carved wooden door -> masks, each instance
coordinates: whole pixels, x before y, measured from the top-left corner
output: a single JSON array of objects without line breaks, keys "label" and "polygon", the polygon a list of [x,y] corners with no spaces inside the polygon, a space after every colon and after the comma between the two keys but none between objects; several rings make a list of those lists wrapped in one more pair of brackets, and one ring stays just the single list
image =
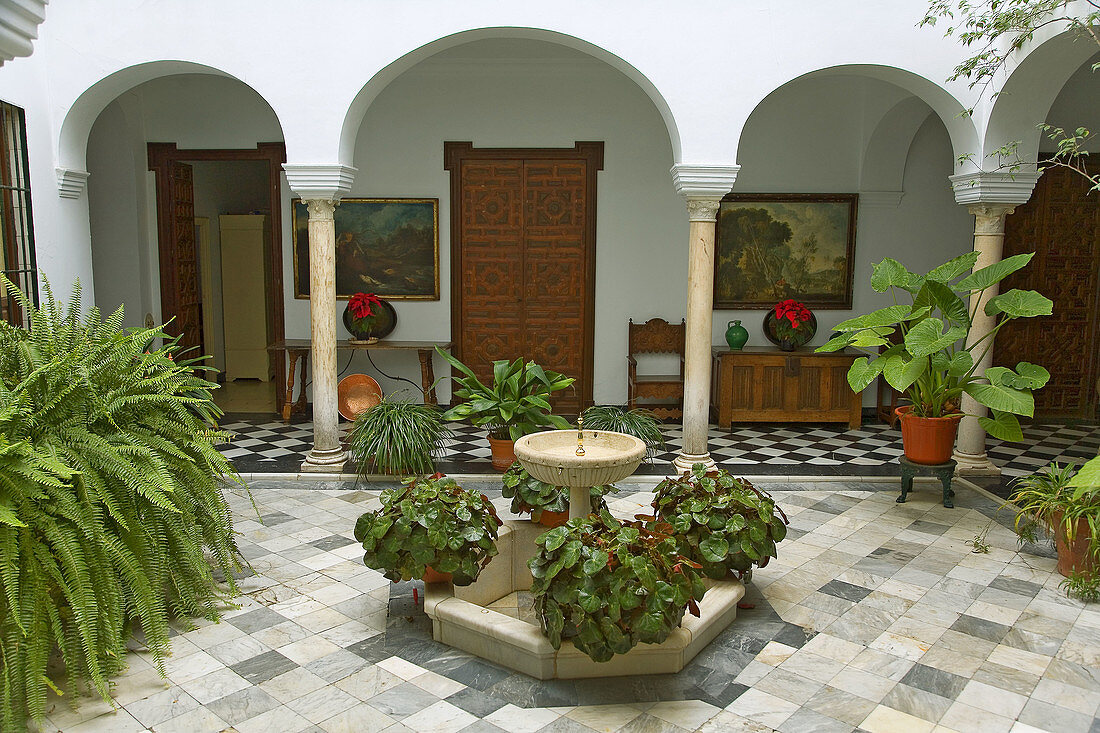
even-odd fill
[{"label": "carved wooden door", "polygon": [[1030,265],[1002,282],[1001,291],[1013,288],[1037,290],[1053,300],[1053,317],[1017,320],[999,332],[995,347],[995,363],[1012,367],[1022,360],[1042,365],[1052,373],[1048,385],[1035,393],[1036,418],[1091,418],[1096,415],[1100,302],[1100,195],[1088,193],[1088,184],[1078,173],[1054,167],[1042,175],[1030,200],[1006,218],[1004,257],[1026,252],[1037,252]]},{"label": "carved wooden door", "polygon": [[203,342],[201,294],[197,245],[195,234],[192,166],[173,160],[164,167],[166,180],[158,182],[158,196],[164,197],[160,210],[169,214],[158,222],[162,312],[166,331],[173,335],[181,335],[180,346],[185,349],[197,347],[187,354],[191,358],[202,355]]},{"label": "carved wooden door", "polygon": [[577,379],[574,389],[555,394],[554,405],[558,413],[575,413],[592,400],[595,246],[595,174],[602,166],[602,143],[579,143],[575,149],[473,149],[469,143],[448,143],[445,147],[447,166],[452,175],[452,335],[457,356],[484,378],[491,378],[492,360],[524,358]]}]

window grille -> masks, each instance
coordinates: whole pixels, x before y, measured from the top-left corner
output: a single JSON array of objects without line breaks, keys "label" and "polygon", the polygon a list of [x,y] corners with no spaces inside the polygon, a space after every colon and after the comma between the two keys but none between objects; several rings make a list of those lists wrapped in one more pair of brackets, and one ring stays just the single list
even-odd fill
[{"label": "window grille", "polygon": [[[0,248],[0,271],[26,293],[34,304],[38,304],[37,270],[34,244],[30,185],[27,154],[25,116],[22,109],[0,101],[0,237],[2,241]],[[26,315],[12,296],[0,297],[0,319],[17,325],[28,326]]]}]

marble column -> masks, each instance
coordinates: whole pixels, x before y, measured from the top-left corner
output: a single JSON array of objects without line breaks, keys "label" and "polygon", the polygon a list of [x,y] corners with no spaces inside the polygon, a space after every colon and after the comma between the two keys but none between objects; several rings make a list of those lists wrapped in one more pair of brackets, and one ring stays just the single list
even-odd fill
[{"label": "marble column", "polygon": [[[986,433],[979,423],[978,418],[987,414],[988,410],[968,395],[962,395],[962,409],[967,415],[961,420],[953,458],[958,462],[956,472],[961,475],[1000,475],[1000,469],[989,460],[986,451]],[[974,248],[979,254],[974,270],[983,268],[1001,260],[1005,233],[1005,217],[1014,210],[1014,205],[999,203],[980,203],[968,205],[968,211],[975,216]],[[986,315],[984,311],[985,301],[998,294],[999,288],[994,286],[984,292],[977,303],[973,300],[979,296],[972,296],[969,306],[974,316],[967,344],[972,345],[990,333],[996,324],[996,317]],[[993,355],[993,340],[988,340],[974,353],[978,366],[977,373],[984,373],[985,369],[992,365]]]},{"label": "marble column", "polygon": [[689,219],[689,263],[686,324],[684,401],[683,410],[683,446],[674,463],[677,472],[689,471],[694,464],[703,463],[712,468],[715,464],[709,453],[707,443],[709,427],[709,405],[712,357],[711,353],[715,226],[720,199],[687,197]]},{"label": "marble column", "polygon": [[301,467],[304,472],[340,473],[347,456],[340,441],[337,399],[337,361],[336,354],[337,306],[335,280],[335,230],[334,217],[335,201],[326,199],[307,199],[310,272],[311,353],[314,444]]}]

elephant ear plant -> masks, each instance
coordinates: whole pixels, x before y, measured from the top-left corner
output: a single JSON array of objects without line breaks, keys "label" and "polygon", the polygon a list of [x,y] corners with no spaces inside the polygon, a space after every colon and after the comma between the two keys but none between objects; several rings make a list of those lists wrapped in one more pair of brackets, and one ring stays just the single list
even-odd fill
[{"label": "elephant ear plant", "polygon": [[493,376],[491,387],[483,384],[471,369],[453,356],[437,347],[436,351],[463,376],[452,376],[453,381],[459,386],[452,395],[462,401],[444,414],[444,420],[470,420],[474,426],[486,428],[492,438],[513,440],[546,427],[564,429],[570,427],[568,422],[552,413],[549,397],[552,393],[570,387],[576,380],[553,371],[544,369],[534,362],[498,360],[493,362]]},{"label": "elephant ear plant", "polygon": [[[30,319],[27,331],[0,322],[0,719],[0,730],[22,730],[26,714],[40,721],[46,713],[47,690],[62,685],[71,697],[86,689],[110,701],[110,676],[123,668],[132,627],[138,626],[160,672],[170,650],[168,620],[196,615],[216,620],[227,596],[238,592],[233,573],[241,570],[222,479],[235,480],[234,470],[215,446],[229,438],[215,426],[220,413],[210,398],[215,385],[199,376],[202,365],[182,358],[176,343],[159,329],[122,329],[122,308],[104,320],[95,307],[83,314],[78,283],[67,308],[57,304],[47,282],[39,309],[4,278],[0,286],[13,294]],[[159,349],[151,346],[158,338],[167,344]]]},{"label": "elephant ear plant", "polygon": [[615,654],[625,654],[639,643],[662,643],[681,622],[686,609],[698,616],[698,602],[706,590],[691,561],[678,556],[676,542],[667,523],[619,522],[605,510],[551,530],[537,538],[538,552],[528,563],[533,579],[534,606],[542,629],[555,649],[559,649],[564,636],[571,636],[575,647],[597,662],[608,661]]},{"label": "elephant ear plant", "polygon": [[361,515],[355,524],[354,537],[363,544],[365,565],[384,572],[385,577],[395,582],[423,577],[428,566],[440,573],[451,573],[454,585],[469,585],[476,579],[482,569],[498,552],[496,546],[498,528],[502,523],[489,500],[477,492],[463,489],[452,479],[438,473],[430,477],[415,479],[403,486],[386,490],[381,495],[381,509]]},{"label": "elephant ear plant", "polygon": [[753,487],[748,481],[734,477],[724,470],[707,471],[704,464],[695,464],[690,474],[664,480],[656,487],[654,504],[657,520],[671,525],[678,544],[678,552],[700,565],[703,573],[711,578],[722,579],[732,572],[743,578],[753,565],[764,567],[772,557],[777,557],[776,545],[787,534],[787,518],[769,495]]},{"label": "elephant ear plant", "polygon": [[[1006,441],[1023,439],[1018,416],[1033,416],[1034,407],[1032,391],[1046,385],[1050,375],[1042,366],[1020,361],[1015,368],[991,367],[980,373],[979,368],[1001,328],[1015,319],[1052,315],[1052,301],[1035,291],[1012,289],[985,300],[984,313],[997,321],[989,333],[971,341],[970,335],[982,295],[1029,262],[1034,253],[1016,255],[972,272],[979,255],[971,251],[921,275],[910,272],[898,261],[888,258],[874,265],[870,283],[876,292],[890,292],[895,304],[842,322],[832,328],[840,334],[816,350],[829,353],[852,345],[873,355],[855,359],[847,375],[851,388],[858,393],[880,375],[912,402],[912,414],[921,417],[938,417],[959,412],[963,393],[991,410],[991,417],[980,416],[979,423],[991,435]],[[898,303],[899,296],[911,298],[912,304]]]}]

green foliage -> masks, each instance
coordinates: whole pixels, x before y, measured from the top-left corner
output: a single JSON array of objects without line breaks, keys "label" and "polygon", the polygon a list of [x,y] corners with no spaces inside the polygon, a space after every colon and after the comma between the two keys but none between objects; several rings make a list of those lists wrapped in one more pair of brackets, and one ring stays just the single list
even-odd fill
[{"label": "green foliage", "polygon": [[[1054,304],[1037,292],[1014,289],[986,300],[985,313],[997,319],[992,332],[971,342],[970,331],[976,313],[969,311],[965,296],[977,303],[984,292],[1027,264],[1034,254],[1020,254],[971,272],[977,260],[977,252],[968,252],[922,275],[908,271],[900,262],[887,258],[874,265],[870,283],[877,292],[891,291],[895,304],[842,322],[833,328],[839,334],[816,351],[830,353],[852,345],[871,354],[855,360],[848,373],[849,385],[858,393],[880,375],[913,403],[913,413],[928,418],[958,412],[964,392],[991,410],[991,416],[978,418],[984,430],[1003,441],[1023,439],[1017,415],[1032,416],[1034,408],[1032,391],[1045,385],[1050,375],[1043,367],[1021,361],[1015,368],[993,367],[978,375],[977,370],[1000,329],[1014,319],[1050,315]],[[909,294],[912,305],[897,304],[899,295]],[[897,333],[902,343],[891,343],[886,337]]]},{"label": "green foliage", "polygon": [[662,643],[680,623],[687,608],[698,616],[696,601],[702,599],[705,588],[690,561],[677,556],[676,543],[667,526],[659,523],[619,522],[606,510],[547,531],[536,540],[538,552],[528,563],[534,580],[531,589],[542,629],[556,650],[565,636],[572,636],[573,644],[596,662],[608,661],[615,654],[624,654],[639,643]]},{"label": "green foliage", "polygon": [[381,509],[361,515],[355,524],[354,537],[365,547],[364,564],[384,572],[385,577],[395,582],[422,577],[429,566],[441,573],[452,573],[454,585],[468,585],[474,581],[482,569],[498,552],[495,544],[501,523],[488,499],[477,492],[463,489],[452,479],[438,473],[430,477],[411,480],[406,485],[384,491],[381,496]]},{"label": "green foliage", "polygon": [[655,489],[654,507],[657,520],[671,526],[678,545],[678,553],[700,565],[703,573],[711,578],[720,579],[734,571],[742,578],[754,565],[764,567],[776,553],[776,544],[787,535],[787,518],[769,495],[753,487],[748,481],[734,477],[724,470],[706,471],[705,464],[695,464],[690,474],[664,480]]},{"label": "green foliage", "polygon": [[444,425],[441,413],[436,406],[402,401],[386,398],[381,403],[357,415],[350,437],[350,451],[352,459],[358,463],[358,470],[361,475],[372,469],[395,475],[428,474],[432,469],[432,455],[441,451],[452,432]]},{"label": "green foliage", "polygon": [[[530,512],[533,520],[538,521],[543,511],[556,512],[566,512],[569,507],[569,488],[562,486],[557,486],[540,481],[529,474],[517,460],[503,475],[502,497],[512,499],[510,508],[513,513],[520,514]],[[598,512],[606,508],[605,495],[619,490],[613,484],[591,487],[591,508],[593,512]]]},{"label": "green foliage", "polygon": [[[217,618],[222,597],[238,592],[232,576],[239,568],[229,509],[220,492],[220,480],[235,477],[232,467],[214,446],[228,438],[215,428],[220,412],[210,399],[216,385],[195,375],[203,367],[182,358],[174,340],[155,350],[153,340],[167,337],[160,329],[122,329],[122,308],[104,320],[96,308],[81,316],[79,282],[66,309],[56,302],[47,282],[41,309],[37,309],[5,279],[0,287],[11,291],[30,317],[29,331],[0,324],[0,728],[20,729],[26,714],[40,720],[45,713],[46,688],[58,689],[47,674],[47,660],[56,655],[64,662],[67,690],[74,695],[87,687],[109,700],[109,676],[122,669],[131,622],[139,623],[159,670],[169,649],[168,620],[173,616]],[[215,573],[227,584],[218,589]]]},{"label": "green foliage", "polygon": [[[948,80],[969,79],[971,87],[991,85],[1017,55],[1032,43],[1037,30],[1050,26],[1067,29],[1085,42],[1100,45],[1100,5],[1093,1],[1078,3],[1071,0],[932,0],[920,26],[934,26],[942,19],[947,24],[945,36],[956,36],[965,48],[974,50],[974,54],[957,65]],[[1062,167],[1072,170],[1090,182],[1092,191],[1100,191],[1100,176],[1090,171],[1084,163],[1089,152],[1083,148],[1091,132],[1081,126],[1071,131],[1041,123],[1037,128],[1057,145],[1052,159],[1029,162],[1041,171],[1049,167]],[[1019,157],[1020,140],[1007,142],[987,155],[996,161],[996,169],[1013,174],[1030,164]],[[961,155],[958,161],[976,164],[972,153]],[[1093,63],[1093,72],[1100,68],[1100,63]],[[970,108],[964,112],[973,116],[974,109]]]},{"label": "green foliage", "polygon": [[490,437],[515,440],[542,427],[568,428],[569,424],[562,418],[551,413],[550,394],[570,387],[576,380],[553,371],[545,370],[534,362],[498,360],[493,362],[493,378],[491,387],[482,383],[471,369],[449,353],[437,347],[436,351],[461,375],[450,377],[459,386],[452,395],[462,401],[443,414],[445,420],[469,420],[475,426],[488,428]]},{"label": "green foliage", "polygon": [[[1070,544],[1078,539],[1079,521],[1083,519],[1087,541],[1086,555],[1095,565],[1100,566],[1100,484],[1076,481],[1073,464],[1063,465],[1053,462],[1043,470],[1016,480],[1014,490],[1009,499],[1016,512],[1015,530],[1022,541],[1036,542],[1041,530],[1049,535],[1061,535]],[[1100,463],[1100,459],[1094,459],[1090,463]]]},{"label": "green foliage", "polygon": [[1073,571],[1070,576],[1062,580],[1059,586],[1069,596],[1075,597],[1087,603],[1094,603],[1100,601],[1100,574],[1088,574],[1077,571]]},{"label": "green foliage", "polygon": [[588,430],[618,432],[634,436],[646,443],[647,449],[646,461],[651,461],[657,449],[665,447],[665,440],[660,428],[660,423],[652,412],[643,408],[628,409],[619,406],[595,405],[585,410],[582,414],[584,427]]}]

